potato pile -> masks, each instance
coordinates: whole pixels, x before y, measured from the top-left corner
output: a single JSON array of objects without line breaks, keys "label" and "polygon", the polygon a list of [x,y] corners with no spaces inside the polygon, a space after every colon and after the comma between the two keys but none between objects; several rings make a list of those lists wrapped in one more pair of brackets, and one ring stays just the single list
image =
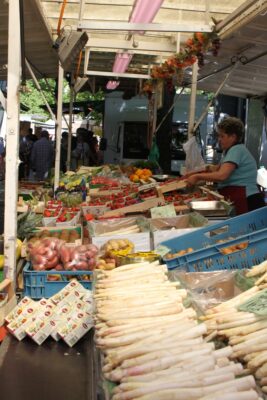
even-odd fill
[{"label": "potato pile", "polygon": [[244,250],[248,247],[248,242],[243,242],[241,243],[235,244],[224,248],[220,248],[220,252],[225,255],[230,254],[237,251]]},{"label": "potato pile", "polygon": [[191,252],[195,250],[194,249],[190,247],[191,248],[189,248],[172,253],[169,253],[165,255],[165,259],[171,259],[182,256]]},{"label": "potato pile", "polygon": [[109,270],[114,269],[117,265],[118,257],[127,255],[133,252],[134,250],[134,244],[130,241],[127,239],[111,239],[106,243],[102,246],[101,251],[102,251],[102,255],[98,260],[96,267],[98,269],[105,270]]},{"label": "potato pile", "polygon": [[107,242],[101,249],[102,250],[107,253],[111,255],[127,255],[134,251],[134,244],[130,241],[127,239],[112,239],[108,241]]}]

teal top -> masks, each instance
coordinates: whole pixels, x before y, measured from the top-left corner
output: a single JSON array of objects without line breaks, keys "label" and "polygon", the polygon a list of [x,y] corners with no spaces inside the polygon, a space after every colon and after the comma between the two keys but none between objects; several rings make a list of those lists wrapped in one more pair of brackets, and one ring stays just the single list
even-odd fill
[{"label": "teal top", "polygon": [[218,182],[218,188],[222,188],[228,186],[242,186],[246,187],[246,195],[247,197],[254,194],[259,192],[256,182],[257,180],[257,165],[255,160],[244,144],[236,144],[226,151],[223,155],[221,160],[221,164],[228,162],[233,163],[237,166],[235,169],[227,179],[222,182]]}]

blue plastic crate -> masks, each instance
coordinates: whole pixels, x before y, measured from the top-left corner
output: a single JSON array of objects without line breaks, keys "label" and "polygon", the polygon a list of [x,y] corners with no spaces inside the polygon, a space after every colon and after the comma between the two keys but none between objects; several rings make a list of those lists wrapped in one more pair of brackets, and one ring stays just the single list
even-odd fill
[{"label": "blue plastic crate", "polygon": [[[228,241],[224,243],[216,244],[203,249],[200,249],[172,259],[164,259],[164,261],[167,265],[168,269],[182,268],[189,272],[215,271],[218,270],[226,270],[247,269],[262,262],[267,259],[267,228],[249,234],[240,236],[239,238]],[[224,254],[224,249],[229,248],[229,246],[234,246],[244,244],[246,247],[228,254]]]},{"label": "blue plastic crate", "polygon": [[206,248],[217,243],[221,240],[225,241],[234,239],[234,238],[267,228],[267,207],[263,207],[263,208],[214,224],[201,228],[195,231],[176,238],[173,238],[163,242],[161,244],[169,248],[171,252],[178,252],[192,247],[194,251],[201,249]]},{"label": "blue plastic crate", "polygon": [[[71,278],[75,278],[87,289],[92,289],[92,281],[93,273],[90,271],[36,271],[32,270],[30,262],[25,265],[23,272],[24,286],[24,296],[28,296],[34,299],[47,298],[51,297],[65,287],[69,282]],[[50,281],[47,276],[60,275],[61,280],[57,281]],[[85,275],[89,276],[91,280],[84,280],[82,279]]]}]

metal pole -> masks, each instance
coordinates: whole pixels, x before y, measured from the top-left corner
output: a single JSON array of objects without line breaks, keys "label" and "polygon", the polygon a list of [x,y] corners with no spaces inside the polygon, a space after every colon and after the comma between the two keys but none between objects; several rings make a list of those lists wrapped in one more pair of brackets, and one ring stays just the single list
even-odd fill
[{"label": "metal pole", "polygon": [[54,188],[54,192],[59,185],[60,169],[60,158],[61,142],[62,120],[62,107],[63,89],[63,85],[64,71],[61,65],[59,63],[58,76],[58,87],[57,108],[57,116],[56,137],[56,142],[55,163]]},{"label": "metal pole", "polygon": [[218,88],[214,94],[212,98],[208,103],[205,109],[195,124],[193,130],[193,132],[195,132],[207,114],[214,100],[218,95],[228,79],[230,75],[236,67],[236,66],[240,64],[238,61],[237,63],[233,65],[231,69],[226,75],[224,79],[221,83]]},{"label": "metal pole", "polygon": [[193,130],[195,118],[196,101],[197,91],[197,83],[198,67],[198,63],[197,61],[193,64],[192,69],[192,76],[191,91],[189,109],[188,128],[188,138],[190,138],[193,134]]},{"label": "metal pole", "polygon": [[46,98],[35,75],[27,59],[25,59],[26,65],[34,82],[37,89],[40,93],[44,101],[49,113],[50,113],[51,117],[55,122],[56,120],[56,118],[49,104],[48,103]]},{"label": "metal pole", "polygon": [[69,171],[71,166],[71,151],[72,133],[72,125],[73,107],[74,93],[74,89],[73,85],[71,86],[70,95],[69,114],[69,122],[68,139],[67,158],[67,171]]},{"label": "metal pole", "polygon": [[19,100],[20,80],[20,66],[21,62],[20,51],[20,26],[19,3],[17,0],[9,0],[8,46],[8,73],[7,77],[8,85],[7,97],[6,150],[6,171],[5,194],[4,234],[5,276],[15,282],[16,274],[16,250],[17,228],[17,207],[18,185],[18,168],[19,162],[18,158],[19,148],[19,126],[20,104]]}]

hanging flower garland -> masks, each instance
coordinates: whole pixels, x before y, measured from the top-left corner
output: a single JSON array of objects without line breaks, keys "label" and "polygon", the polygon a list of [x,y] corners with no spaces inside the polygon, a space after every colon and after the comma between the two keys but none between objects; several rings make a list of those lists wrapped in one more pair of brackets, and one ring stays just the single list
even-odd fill
[{"label": "hanging flower garland", "polygon": [[204,66],[204,57],[207,52],[212,52],[213,56],[217,56],[221,42],[214,26],[211,32],[207,33],[198,32],[194,33],[192,37],[187,40],[185,46],[180,52],[175,54],[170,57],[160,66],[156,65],[153,66],[150,73],[152,79],[146,81],[141,91],[149,97],[151,97],[156,83],[161,80],[163,80],[167,82],[168,87],[173,87],[173,84],[182,84],[184,67],[185,68],[192,65],[198,60],[199,67]]}]

